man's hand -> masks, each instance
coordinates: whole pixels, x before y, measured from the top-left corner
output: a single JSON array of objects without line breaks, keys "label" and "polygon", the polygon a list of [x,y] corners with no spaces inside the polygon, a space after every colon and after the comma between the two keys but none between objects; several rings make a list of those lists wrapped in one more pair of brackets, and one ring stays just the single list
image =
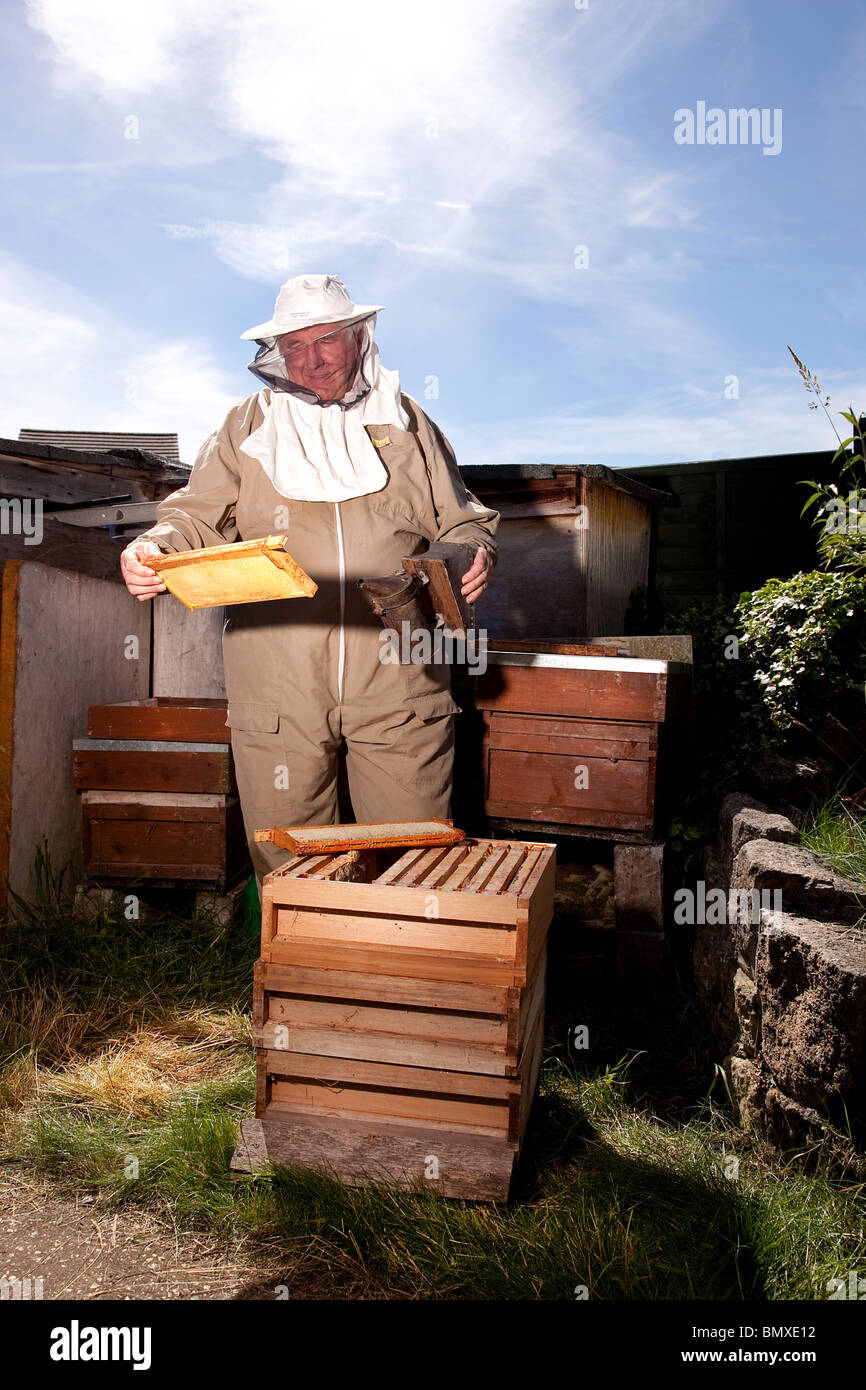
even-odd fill
[{"label": "man's hand", "polygon": [[161,554],[160,547],[153,542],[135,540],[121,553],[120,564],[123,578],[130,593],[140,601],[153,598],[157,594],[166,590],[166,586],[154,570],[142,563],[145,556]]},{"label": "man's hand", "polygon": [[484,591],[487,586],[490,567],[490,559],[489,552],[483,547],[479,547],[472,565],[468,572],[462,576],[461,584],[462,584],[461,592],[463,596],[470,604],[474,604]]}]

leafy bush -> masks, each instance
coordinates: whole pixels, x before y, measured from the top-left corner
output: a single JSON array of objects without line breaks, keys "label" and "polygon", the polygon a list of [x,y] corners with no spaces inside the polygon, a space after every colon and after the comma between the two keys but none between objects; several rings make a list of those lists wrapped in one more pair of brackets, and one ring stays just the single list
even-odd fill
[{"label": "leafy bush", "polygon": [[863,682],[866,677],[866,576],[815,571],[796,575],[786,580],[773,579],[751,595],[742,595],[736,611],[741,624],[743,647],[766,709],[776,728],[783,731],[798,727],[817,732],[829,711],[845,713],[853,699],[862,705]]}]

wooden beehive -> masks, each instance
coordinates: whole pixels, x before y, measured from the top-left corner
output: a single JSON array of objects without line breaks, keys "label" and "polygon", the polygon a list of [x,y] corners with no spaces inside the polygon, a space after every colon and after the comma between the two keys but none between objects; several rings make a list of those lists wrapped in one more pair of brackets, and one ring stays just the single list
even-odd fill
[{"label": "wooden beehive", "polygon": [[515,822],[515,829],[532,821],[576,833],[594,833],[610,838],[643,842],[652,840],[658,807],[658,764],[663,732],[678,703],[684,668],[664,660],[573,654],[564,648],[560,651],[490,650],[487,670],[475,680],[475,705],[481,711],[485,811],[490,820]]},{"label": "wooden beehive", "polygon": [[254,1025],[258,1072],[256,1120],[245,1122],[232,1167],[253,1170],[268,1161],[326,1168],[351,1185],[380,1180],[481,1200],[506,1201],[534,1094],[543,1043],[546,937],[553,910],[555,845],[469,839],[459,846],[409,850],[383,869],[374,851],[296,857],[264,879],[261,956],[255,974]]},{"label": "wooden beehive", "polygon": [[89,707],[87,725],[89,738],[73,740],[73,784],[81,794],[84,874],[95,880],[146,881],[151,887],[187,884],[224,891],[249,869],[245,832],[235,784],[224,701],[161,698]]}]

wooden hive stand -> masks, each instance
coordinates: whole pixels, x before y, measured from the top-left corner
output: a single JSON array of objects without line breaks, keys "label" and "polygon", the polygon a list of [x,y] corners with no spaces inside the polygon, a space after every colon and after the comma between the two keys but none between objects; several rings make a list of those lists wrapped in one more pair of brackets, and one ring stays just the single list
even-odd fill
[{"label": "wooden hive stand", "polygon": [[542,843],[469,839],[456,846],[407,850],[385,868],[377,851],[297,856],[263,879],[261,959],[256,963],[253,1018],[258,1070],[256,1118],[244,1122],[231,1167],[236,1172],[256,1171],[270,1164],[289,1164],[327,1171],[349,1185],[385,1182],[447,1196],[497,1202],[507,1201],[537,1081],[543,1042],[547,931],[553,914],[555,845]]}]

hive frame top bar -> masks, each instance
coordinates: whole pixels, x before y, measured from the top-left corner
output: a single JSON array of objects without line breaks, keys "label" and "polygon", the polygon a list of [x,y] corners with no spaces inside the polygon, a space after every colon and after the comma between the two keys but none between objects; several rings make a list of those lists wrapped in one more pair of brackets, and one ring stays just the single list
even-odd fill
[{"label": "hive frame top bar", "polygon": [[255,831],[255,840],[259,842],[269,841],[297,855],[335,854],[364,849],[407,848],[418,847],[423,849],[455,845],[465,840],[465,833],[446,821],[432,818],[419,822],[394,822],[307,827],[276,827]]},{"label": "hive frame top bar", "polygon": [[[518,896],[535,870],[555,852],[556,844],[548,842],[496,840],[467,838],[456,845],[433,846],[421,845],[407,848],[404,854],[365,885],[368,889],[399,890],[412,889],[422,894],[454,892],[481,896]],[[351,860],[358,863],[364,851],[354,850],[347,854],[323,854],[311,852],[298,855],[274,872],[279,879],[315,879],[328,881]]]}]

